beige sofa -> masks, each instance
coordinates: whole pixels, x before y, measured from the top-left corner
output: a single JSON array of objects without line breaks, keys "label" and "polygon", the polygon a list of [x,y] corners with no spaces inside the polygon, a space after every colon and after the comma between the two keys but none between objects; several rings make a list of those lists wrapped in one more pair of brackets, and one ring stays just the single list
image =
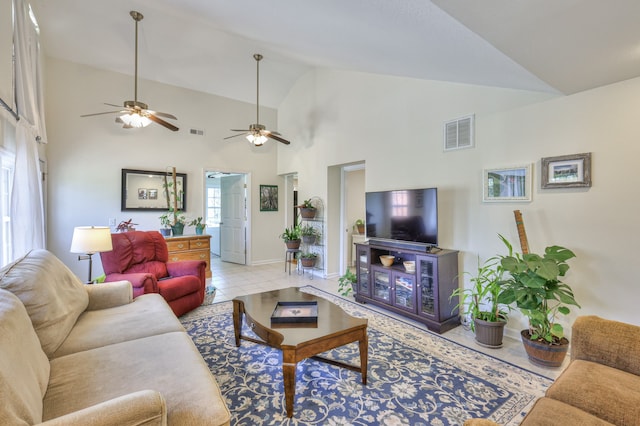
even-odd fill
[{"label": "beige sofa", "polygon": [[[603,319],[596,316],[583,316],[577,318],[572,328],[571,349],[571,362],[548,390],[544,397],[540,398],[524,419],[521,425],[565,426],[570,425],[590,426],[603,425],[640,425],[640,327],[615,321]],[[465,426],[487,426],[496,424],[487,420],[472,419],[464,423]]]},{"label": "beige sofa", "polygon": [[131,284],[125,281],[95,285],[83,285],[59,259],[46,250],[35,250],[0,271],[0,402],[0,425],[7,425],[166,425],[230,425],[230,415],[216,382],[190,338],[163,298],[157,294],[148,294],[132,299]]}]

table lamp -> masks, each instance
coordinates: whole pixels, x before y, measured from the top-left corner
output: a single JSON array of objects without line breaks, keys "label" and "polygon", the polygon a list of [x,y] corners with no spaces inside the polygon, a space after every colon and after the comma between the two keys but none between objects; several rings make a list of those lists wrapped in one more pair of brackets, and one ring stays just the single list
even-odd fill
[{"label": "table lamp", "polygon": [[74,227],[74,231],[70,251],[72,253],[84,253],[78,256],[78,261],[89,259],[89,271],[87,284],[92,283],[92,255],[101,252],[112,251],[112,246],[111,231],[109,227],[91,226]]}]

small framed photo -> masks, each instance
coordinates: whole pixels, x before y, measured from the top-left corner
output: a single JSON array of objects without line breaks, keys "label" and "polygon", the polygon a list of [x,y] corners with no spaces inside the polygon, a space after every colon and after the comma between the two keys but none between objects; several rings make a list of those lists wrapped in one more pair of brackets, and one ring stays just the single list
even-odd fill
[{"label": "small framed photo", "polygon": [[483,202],[531,202],[531,197],[532,179],[531,175],[532,167],[531,163],[526,165],[503,168],[485,169],[483,173]]},{"label": "small framed photo", "polygon": [[541,161],[542,174],[541,185],[543,189],[557,188],[591,187],[591,153],[583,153],[579,154],[542,158]]},{"label": "small framed photo", "polygon": [[157,200],[158,196],[158,190],[156,189],[148,189],[147,192],[149,201],[150,200]]},{"label": "small framed photo", "polygon": [[138,188],[137,193],[138,191],[138,199],[140,200],[144,200],[148,199],[148,193],[146,188]]},{"label": "small framed photo", "polygon": [[260,185],[260,211],[278,211],[278,185]]}]

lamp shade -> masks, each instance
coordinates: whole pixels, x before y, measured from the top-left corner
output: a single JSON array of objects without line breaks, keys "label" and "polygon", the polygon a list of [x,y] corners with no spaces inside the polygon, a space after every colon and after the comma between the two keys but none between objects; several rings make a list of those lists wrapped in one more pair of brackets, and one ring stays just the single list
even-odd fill
[{"label": "lamp shade", "polygon": [[113,247],[112,246],[111,231],[109,227],[81,226],[83,227],[75,227],[74,230],[70,251],[72,253],[77,253],[92,254],[102,252],[111,251]]}]

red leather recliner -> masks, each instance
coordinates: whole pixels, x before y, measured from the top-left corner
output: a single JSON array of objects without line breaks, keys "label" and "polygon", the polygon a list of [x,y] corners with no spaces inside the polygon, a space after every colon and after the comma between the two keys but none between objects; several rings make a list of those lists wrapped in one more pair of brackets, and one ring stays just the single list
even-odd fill
[{"label": "red leather recliner", "polygon": [[165,239],[158,231],[132,231],[112,234],[113,251],[100,253],[101,259],[107,282],[125,280],[132,282],[134,298],[145,293],[158,293],[163,296],[177,317],[201,305],[204,299],[206,282],[205,274],[206,262],[198,260],[189,260],[173,262],[168,262],[168,251]]}]

